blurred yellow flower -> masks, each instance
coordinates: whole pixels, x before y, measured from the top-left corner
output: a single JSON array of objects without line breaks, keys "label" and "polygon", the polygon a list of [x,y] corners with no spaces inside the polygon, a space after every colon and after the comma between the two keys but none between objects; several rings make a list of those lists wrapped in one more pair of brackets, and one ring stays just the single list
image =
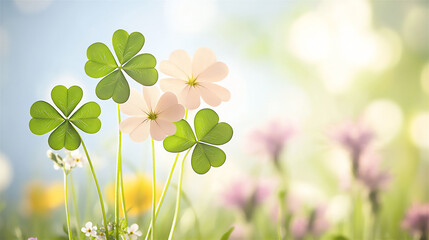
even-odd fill
[{"label": "blurred yellow flower", "polygon": [[[124,178],[125,197],[127,212],[131,216],[135,216],[146,211],[150,209],[152,205],[152,184],[151,177],[144,174],[138,174],[138,175],[131,177]],[[115,183],[110,183],[107,187],[107,199],[110,204],[115,204]],[[158,203],[162,190],[162,186],[157,185],[156,199]],[[122,206],[120,203],[120,210],[122,213]]]},{"label": "blurred yellow flower", "polygon": [[41,214],[45,214],[49,213],[49,211],[54,209],[64,204],[64,195],[63,184],[60,182],[56,182],[48,184],[43,183],[38,181],[34,181],[29,183],[25,190],[25,196],[24,200],[25,208],[29,213]]}]

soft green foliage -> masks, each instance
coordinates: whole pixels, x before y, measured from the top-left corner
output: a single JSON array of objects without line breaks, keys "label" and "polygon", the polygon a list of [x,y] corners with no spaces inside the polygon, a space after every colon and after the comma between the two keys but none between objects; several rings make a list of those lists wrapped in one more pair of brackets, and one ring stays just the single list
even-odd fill
[{"label": "soft green foliage", "polygon": [[85,71],[87,75],[93,78],[103,78],[98,84],[96,88],[96,94],[100,99],[105,100],[111,98],[117,103],[123,103],[127,101],[129,97],[130,91],[129,85],[123,71],[137,82],[145,86],[150,86],[155,84],[158,79],[158,71],[154,68],[156,65],[156,60],[154,56],[150,54],[142,54],[136,55],[142,48],[145,41],[144,36],[140,33],[134,32],[129,35],[125,30],[117,30],[113,35],[112,41],[115,52],[120,65],[118,65],[109,49],[105,44],[97,42],[89,46],[87,50],[87,56],[88,60],[85,66]]},{"label": "soft green foliage", "polygon": [[[194,171],[199,174],[204,174],[209,171],[211,167],[219,167],[226,161],[226,154],[219,148],[208,144],[219,145],[227,143],[232,137],[233,131],[230,125],[224,122],[219,123],[219,117],[216,112],[210,109],[201,109],[196,115],[194,121],[195,134],[187,121],[181,120],[175,123],[177,129],[175,134],[166,138],[163,143],[165,149],[170,152],[182,152],[196,145],[192,153],[191,164]],[[197,138],[194,138],[196,133]]]},{"label": "soft green foliage", "polygon": [[48,141],[50,147],[55,150],[59,150],[64,147],[69,150],[75,150],[80,146],[81,140],[79,135],[74,126],[75,126],[87,133],[95,133],[99,131],[101,127],[101,123],[98,117],[102,111],[96,102],[88,102],[75,111],[73,115],[69,118],[68,117],[73,111],[81,100],[83,93],[81,88],[77,86],[73,86],[68,89],[61,85],[58,86],[54,87],[51,93],[51,97],[54,103],[61,111],[65,115],[61,115],[52,105],[44,101],[37,101],[31,106],[30,113],[32,117],[29,123],[30,130],[37,135],[43,135],[55,129],[50,135]]},{"label": "soft green foliage", "polygon": [[228,240],[230,236],[234,229],[234,227],[231,227],[228,231],[224,233],[220,239],[221,240]]}]

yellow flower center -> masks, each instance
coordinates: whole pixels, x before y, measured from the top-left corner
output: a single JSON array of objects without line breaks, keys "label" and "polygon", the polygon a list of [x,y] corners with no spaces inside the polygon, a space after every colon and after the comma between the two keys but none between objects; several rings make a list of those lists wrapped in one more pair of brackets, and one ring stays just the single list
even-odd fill
[{"label": "yellow flower center", "polygon": [[156,120],[157,118],[157,114],[153,112],[150,112],[147,116],[148,119],[151,120]]},{"label": "yellow flower center", "polygon": [[194,76],[190,77],[189,77],[186,83],[187,84],[193,87],[194,87],[198,85],[197,81],[197,77],[192,77]]}]

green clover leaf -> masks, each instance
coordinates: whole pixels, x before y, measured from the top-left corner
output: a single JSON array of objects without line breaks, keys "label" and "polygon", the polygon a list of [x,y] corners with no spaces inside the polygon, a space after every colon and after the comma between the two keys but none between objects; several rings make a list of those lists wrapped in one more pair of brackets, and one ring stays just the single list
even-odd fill
[{"label": "green clover leaf", "polygon": [[120,29],[113,34],[112,42],[114,50],[120,65],[118,65],[114,58],[112,53],[105,44],[98,42],[89,46],[87,50],[87,56],[88,60],[85,66],[85,71],[87,75],[93,78],[103,78],[98,84],[96,88],[96,94],[99,99],[106,100],[111,98],[117,103],[123,103],[128,100],[130,93],[129,85],[123,72],[139,83],[145,86],[150,86],[155,84],[158,79],[158,73],[155,68],[156,64],[156,60],[154,56],[150,54],[137,54],[143,47],[145,40],[143,34],[136,32],[129,34],[125,31]]},{"label": "green clover leaf", "polygon": [[31,106],[30,113],[32,117],[29,123],[29,127],[32,133],[38,135],[42,135],[54,130],[50,135],[48,139],[49,146],[55,150],[59,150],[64,147],[69,150],[75,150],[80,146],[81,140],[79,133],[76,131],[75,126],[87,133],[95,133],[99,131],[101,127],[101,123],[98,117],[102,111],[96,102],[89,102],[83,105],[69,118],[68,118],[81,100],[82,98],[83,92],[81,88],[77,86],[73,86],[68,89],[65,86],[59,85],[54,87],[51,93],[51,97],[54,103],[63,114],[62,116],[52,105],[44,101],[37,101]]},{"label": "green clover leaf", "polygon": [[184,151],[195,146],[192,155],[191,164],[194,171],[199,174],[204,174],[208,172],[211,167],[218,167],[224,164],[226,159],[226,155],[222,149],[212,145],[222,145],[230,141],[233,134],[233,130],[229,124],[223,122],[219,123],[219,117],[216,112],[210,109],[201,109],[196,115],[194,121],[195,135],[187,121],[181,120],[175,123],[176,127],[176,133],[164,139],[163,146],[167,151],[176,153]]}]

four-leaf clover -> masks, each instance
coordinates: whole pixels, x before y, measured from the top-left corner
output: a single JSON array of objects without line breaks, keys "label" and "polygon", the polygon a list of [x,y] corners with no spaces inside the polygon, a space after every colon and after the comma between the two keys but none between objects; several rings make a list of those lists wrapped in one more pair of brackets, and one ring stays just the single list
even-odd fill
[{"label": "four-leaf clover", "polygon": [[69,117],[82,98],[83,92],[81,88],[77,86],[73,86],[68,89],[65,86],[59,85],[52,89],[51,96],[54,103],[63,114],[62,116],[51,104],[44,101],[37,101],[31,106],[30,113],[32,117],[29,123],[30,130],[37,135],[43,135],[55,129],[50,135],[48,141],[50,147],[55,150],[59,150],[64,147],[69,150],[75,150],[80,146],[81,140],[79,133],[76,131],[75,126],[87,133],[95,133],[99,131],[101,127],[101,123],[98,117],[101,112],[100,106],[94,102],[89,102],[83,105]]},{"label": "four-leaf clover", "polygon": [[202,109],[195,115],[194,124],[196,137],[189,124],[186,120],[181,120],[175,123],[177,129],[175,134],[166,138],[163,143],[164,147],[167,151],[176,153],[184,151],[191,148],[195,145],[192,155],[191,164],[194,171],[199,174],[203,174],[209,171],[211,167],[217,167],[222,166],[226,159],[226,155],[223,150],[212,145],[223,145],[232,139],[233,131],[230,125],[223,122],[219,123],[219,117],[216,112],[210,109]]},{"label": "four-leaf clover", "polygon": [[158,79],[158,73],[155,68],[156,60],[154,56],[146,53],[135,56],[143,47],[145,40],[143,35],[137,31],[130,34],[123,30],[117,30],[113,35],[112,43],[119,63],[119,67],[107,45],[100,42],[95,43],[89,46],[87,50],[87,56],[88,60],[85,66],[85,71],[87,75],[93,78],[104,78],[97,84],[96,91],[97,97],[103,100],[111,98],[117,103],[123,103],[128,100],[130,93],[129,85],[124,75],[124,72],[139,83],[145,86],[150,86],[155,84]]}]

